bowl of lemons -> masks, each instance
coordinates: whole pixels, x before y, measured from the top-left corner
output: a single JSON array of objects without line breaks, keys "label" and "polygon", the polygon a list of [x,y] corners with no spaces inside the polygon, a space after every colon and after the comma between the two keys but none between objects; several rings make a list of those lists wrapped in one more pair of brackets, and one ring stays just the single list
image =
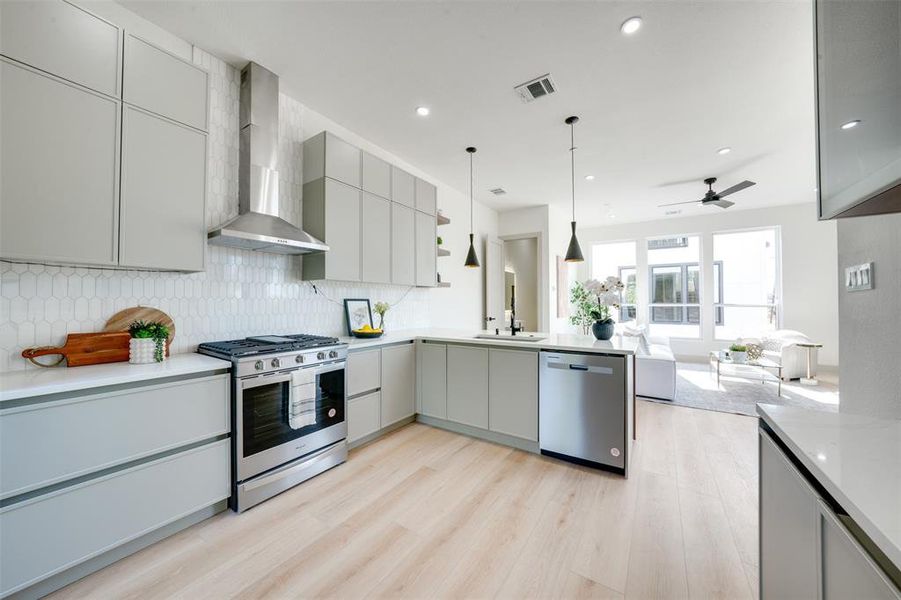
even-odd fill
[{"label": "bowl of lemons", "polygon": [[383,335],[383,329],[374,329],[371,325],[367,324],[360,328],[352,330],[353,336],[359,338],[377,338]]}]

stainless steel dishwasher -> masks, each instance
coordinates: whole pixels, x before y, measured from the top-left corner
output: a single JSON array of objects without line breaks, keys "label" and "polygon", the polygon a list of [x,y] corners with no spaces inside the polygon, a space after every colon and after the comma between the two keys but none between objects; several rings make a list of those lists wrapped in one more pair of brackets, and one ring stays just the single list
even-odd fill
[{"label": "stainless steel dishwasher", "polygon": [[631,438],[631,356],[540,351],[539,362],[539,445],[542,454],[597,468],[609,470],[626,475]]}]

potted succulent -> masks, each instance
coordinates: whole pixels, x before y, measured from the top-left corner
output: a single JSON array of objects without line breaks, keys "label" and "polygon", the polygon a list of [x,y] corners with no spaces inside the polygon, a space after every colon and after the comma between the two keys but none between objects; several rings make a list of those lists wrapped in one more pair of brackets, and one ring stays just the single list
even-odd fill
[{"label": "potted succulent", "polygon": [[378,330],[383,331],[384,327],[384,319],[386,314],[390,307],[389,303],[383,302],[377,302],[374,306],[374,311],[379,317],[379,321]]},{"label": "potted succulent", "polygon": [[132,338],[129,344],[129,362],[133,364],[143,364],[155,362],[163,362],[166,357],[166,344],[169,334],[168,327],[158,322],[135,321],[129,327],[129,332]]},{"label": "potted succulent", "polygon": [[619,278],[614,276],[609,276],[603,281],[592,279],[585,282],[584,286],[587,292],[593,296],[596,303],[593,307],[590,314],[593,321],[591,328],[596,340],[608,340],[613,338],[615,322],[612,317],[612,308],[618,307],[621,302],[621,294],[625,286]]},{"label": "potted succulent", "polygon": [[739,364],[746,364],[748,361],[748,348],[746,345],[735,343],[730,346],[729,351],[733,362]]}]

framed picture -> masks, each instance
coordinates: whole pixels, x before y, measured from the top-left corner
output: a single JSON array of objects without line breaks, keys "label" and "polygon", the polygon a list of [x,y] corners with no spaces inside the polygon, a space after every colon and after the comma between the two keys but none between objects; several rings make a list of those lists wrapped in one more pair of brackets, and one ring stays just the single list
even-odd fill
[{"label": "framed picture", "polygon": [[369,299],[344,299],[344,304],[347,323],[347,332],[350,337],[352,334],[352,330],[360,328],[367,324],[373,326],[371,307]]}]

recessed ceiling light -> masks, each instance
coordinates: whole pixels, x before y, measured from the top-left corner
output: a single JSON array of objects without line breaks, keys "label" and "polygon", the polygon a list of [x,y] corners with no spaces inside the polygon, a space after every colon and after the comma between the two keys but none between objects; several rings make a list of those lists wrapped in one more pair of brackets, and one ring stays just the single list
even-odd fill
[{"label": "recessed ceiling light", "polygon": [[844,130],[848,130],[854,128],[860,124],[861,120],[857,119],[845,123],[841,125],[841,129]]},{"label": "recessed ceiling light", "polygon": [[591,181],[595,179],[595,176],[593,175],[586,175],[584,180]]},{"label": "recessed ceiling light", "polygon": [[631,17],[622,23],[621,30],[623,34],[630,35],[638,31],[642,25],[642,20],[639,16]]},{"label": "recessed ceiling light", "polygon": [[725,155],[731,152],[732,151],[731,147],[724,147],[717,150],[717,154],[721,155]]},{"label": "recessed ceiling light", "polygon": [[431,113],[429,108],[424,106],[421,106],[416,108],[416,113],[420,116],[427,116]]}]

